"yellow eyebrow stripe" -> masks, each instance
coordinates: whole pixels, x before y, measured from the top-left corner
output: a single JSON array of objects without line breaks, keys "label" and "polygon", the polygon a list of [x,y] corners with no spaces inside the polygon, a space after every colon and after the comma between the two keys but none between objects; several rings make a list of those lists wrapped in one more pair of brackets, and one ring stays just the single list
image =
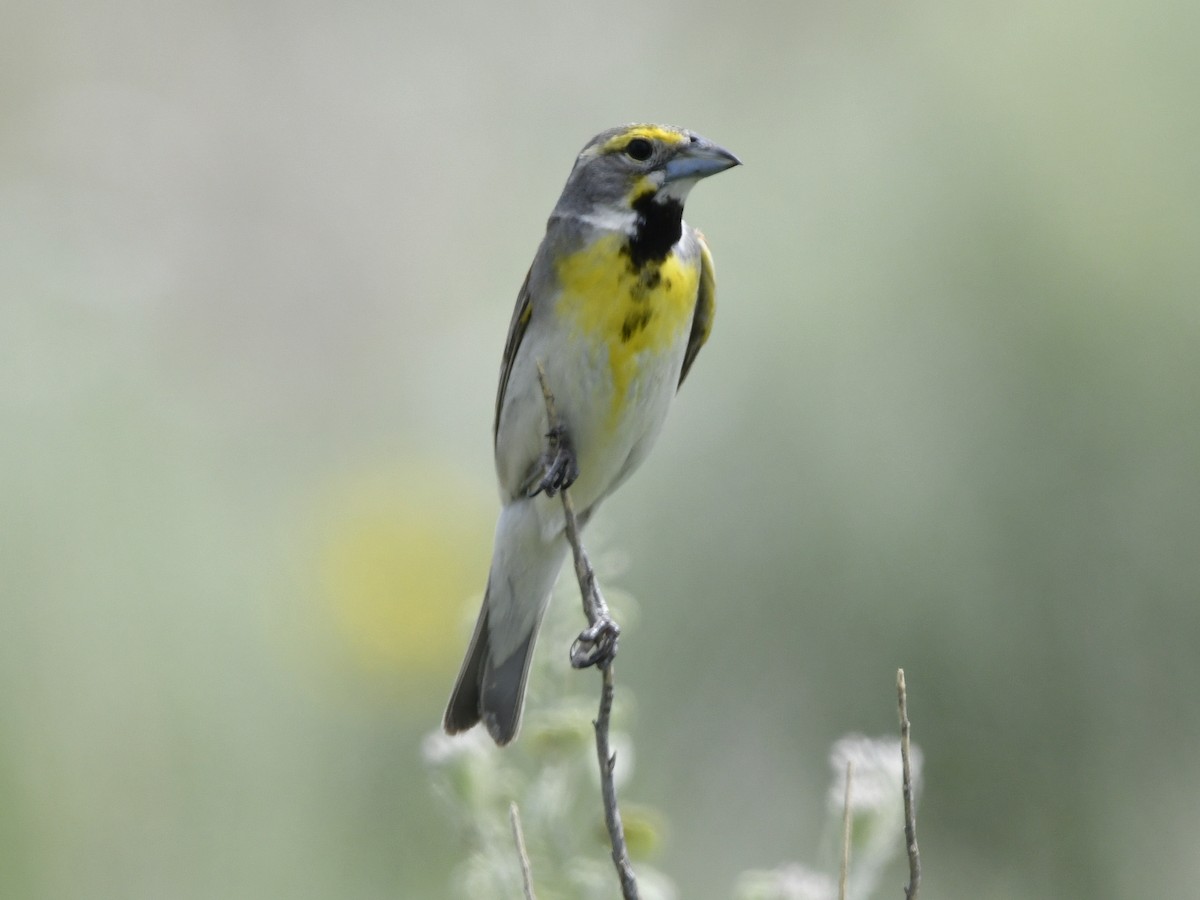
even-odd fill
[{"label": "yellow eyebrow stripe", "polygon": [[610,139],[600,148],[602,152],[609,152],[623,148],[628,141],[638,137],[669,144],[684,144],[688,139],[686,134],[676,130],[663,128],[658,126],[638,125],[629,128]]}]

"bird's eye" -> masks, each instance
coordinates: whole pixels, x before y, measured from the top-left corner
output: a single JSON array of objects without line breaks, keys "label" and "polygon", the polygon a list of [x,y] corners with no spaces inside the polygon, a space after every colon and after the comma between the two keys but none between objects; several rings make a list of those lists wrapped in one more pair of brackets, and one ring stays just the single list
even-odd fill
[{"label": "bird's eye", "polygon": [[624,149],[625,154],[632,159],[636,161],[643,162],[649,159],[653,152],[653,147],[650,141],[642,138],[634,138],[627,143]]}]

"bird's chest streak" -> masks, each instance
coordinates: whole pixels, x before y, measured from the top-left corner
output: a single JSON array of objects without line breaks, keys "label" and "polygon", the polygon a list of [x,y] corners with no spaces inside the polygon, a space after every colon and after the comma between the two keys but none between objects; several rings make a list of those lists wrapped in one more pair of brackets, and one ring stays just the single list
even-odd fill
[{"label": "bird's chest streak", "polygon": [[561,290],[557,304],[560,318],[569,324],[573,339],[582,342],[599,364],[607,364],[612,386],[610,424],[619,419],[641,380],[653,370],[661,377],[663,368],[671,366],[687,335],[697,296],[699,277],[699,259],[684,260],[673,249],[660,260],[644,260],[640,265],[631,257],[628,240],[620,235],[607,236],[561,261],[556,269]]}]

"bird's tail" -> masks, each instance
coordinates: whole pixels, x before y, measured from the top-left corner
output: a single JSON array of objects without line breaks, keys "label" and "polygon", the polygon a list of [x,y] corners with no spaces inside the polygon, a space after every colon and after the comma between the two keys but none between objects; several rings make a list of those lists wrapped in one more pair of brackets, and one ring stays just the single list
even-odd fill
[{"label": "bird's tail", "polygon": [[520,723],[527,677],[538,631],[554,584],[569,546],[561,534],[546,538],[534,499],[520,499],[505,507],[498,522],[493,556],[485,597],[473,635],[442,721],[446,731],[452,734],[467,730],[481,720],[497,744],[507,744],[516,736]]}]

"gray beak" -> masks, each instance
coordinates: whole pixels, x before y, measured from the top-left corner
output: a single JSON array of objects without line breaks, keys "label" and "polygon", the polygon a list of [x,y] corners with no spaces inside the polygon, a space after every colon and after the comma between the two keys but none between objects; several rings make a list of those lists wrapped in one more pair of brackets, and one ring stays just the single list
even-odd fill
[{"label": "gray beak", "polygon": [[665,165],[665,184],[686,180],[698,180],[742,164],[739,158],[729,151],[699,135],[691,134],[691,141],[678,150],[676,156]]}]

